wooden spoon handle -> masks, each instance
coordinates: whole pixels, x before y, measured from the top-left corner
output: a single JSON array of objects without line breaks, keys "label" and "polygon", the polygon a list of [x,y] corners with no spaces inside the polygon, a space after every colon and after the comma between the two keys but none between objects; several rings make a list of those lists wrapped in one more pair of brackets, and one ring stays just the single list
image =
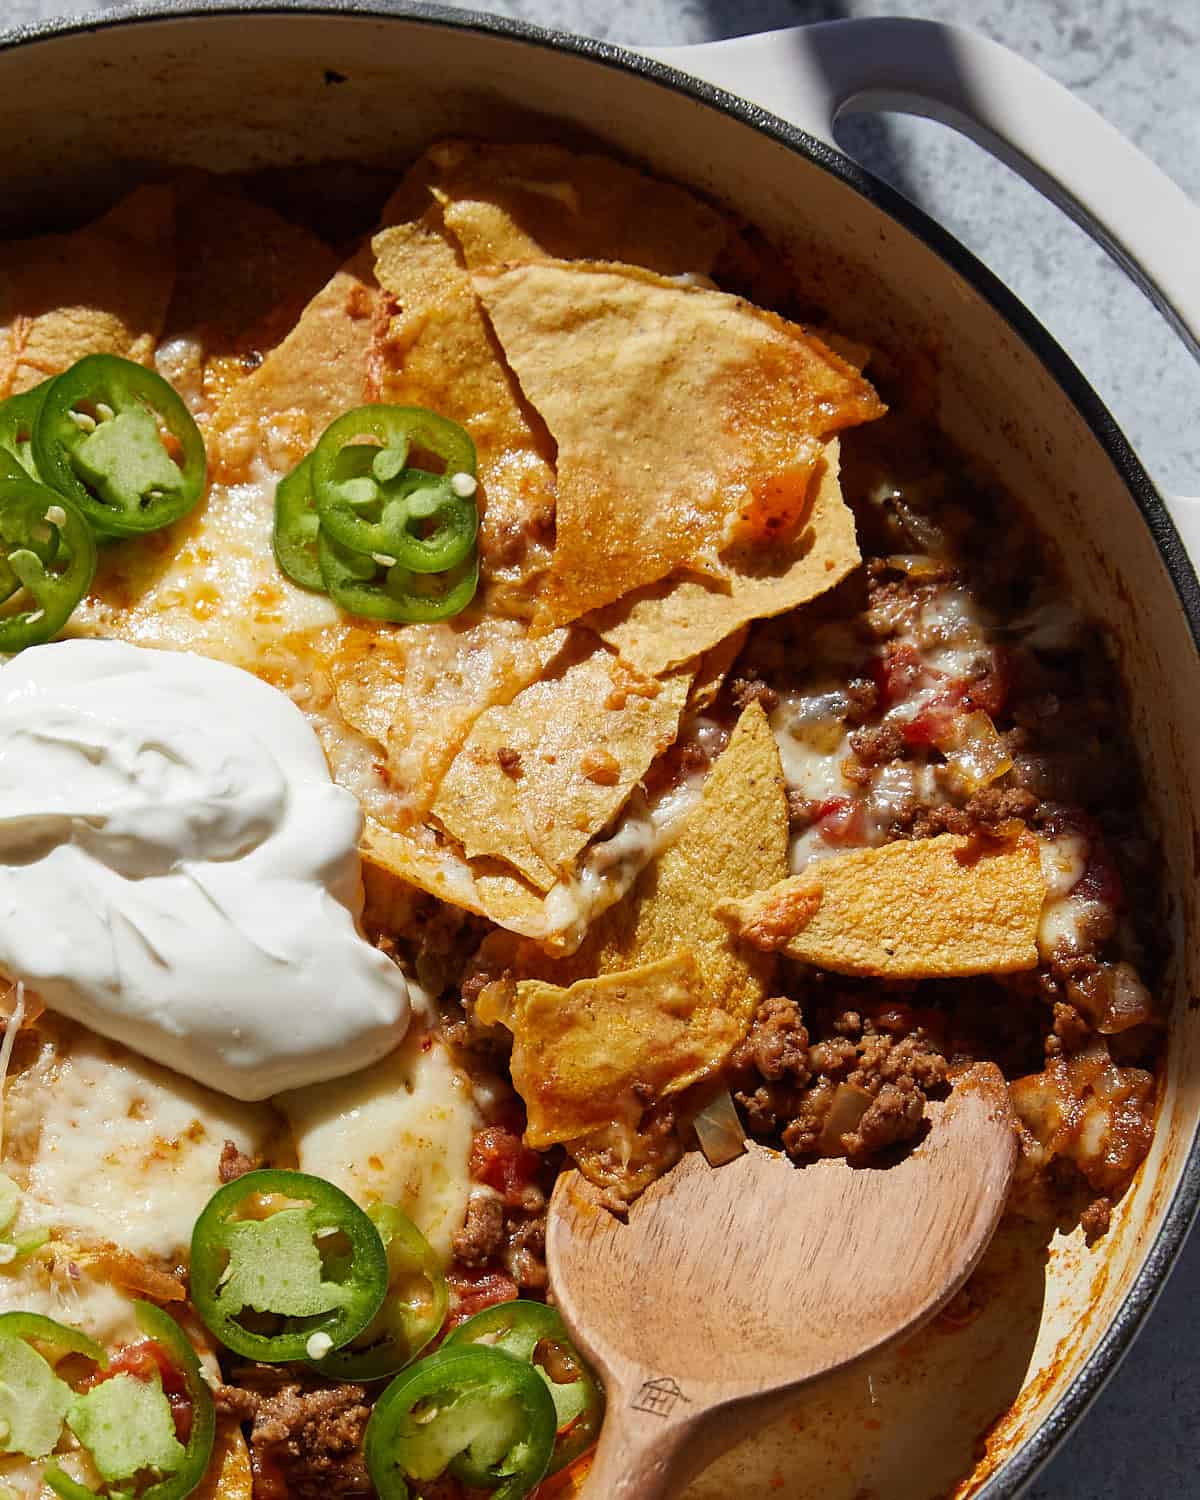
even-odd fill
[{"label": "wooden spoon handle", "polygon": [[689,1408],[684,1415],[655,1412],[652,1403],[663,1404],[655,1391],[648,1394],[646,1405],[635,1406],[638,1394],[610,1387],[608,1405],[597,1451],[582,1492],[581,1500],[665,1500],[678,1494],[686,1482],[703,1464],[692,1451],[698,1417]]}]

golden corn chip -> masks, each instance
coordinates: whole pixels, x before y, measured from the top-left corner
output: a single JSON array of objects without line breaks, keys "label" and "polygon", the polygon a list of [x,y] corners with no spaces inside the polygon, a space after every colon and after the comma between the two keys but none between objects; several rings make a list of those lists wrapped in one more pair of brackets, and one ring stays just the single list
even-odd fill
[{"label": "golden corn chip", "polygon": [[672,1129],[657,1129],[643,1119],[636,1127],[624,1121],[615,1122],[567,1144],[566,1149],[582,1174],[602,1191],[607,1207],[619,1213],[621,1205],[630,1203],[677,1162],[685,1152],[681,1135]]},{"label": "golden corn chip", "polygon": [[204,174],[180,185],[177,240],[179,259],[174,289],[166,315],[163,338],[181,340],[163,371],[190,401],[203,419],[292,329],[307,303],[336,272],[339,257],[313,233],[281,216],[271,208]]},{"label": "golden corn chip", "polygon": [[437,144],[428,155],[433,167],[434,192],[469,267],[495,266],[510,262],[555,259],[612,260],[643,267],[666,276],[710,273],[735,232],[726,218],[682,188],[655,179],[605,156],[575,153],[553,145],[502,145],[452,141]]},{"label": "golden corn chip", "polygon": [[584,979],[565,989],[536,980],[521,982],[505,1023],[513,1030],[512,1079],[528,1110],[527,1143],[538,1149],[580,1137],[644,1108],[646,1097],[664,1098],[693,1084],[717,1068],[742,1035],[735,1021],[711,1002],[694,956],[686,951],[625,972]]},{"label": "golden corn chip", "polygon": [[1017,971],[1034,967],[1038,960],[1036,937],[1045,892],[1036,839],[1026,832],[1013,844],[982,845],[952,834],[830,856],[815,863],[809,870],[745,899],[723,899],[716,908],[749,944],[840,973],[885,978],[936,978]]},{"label": "golden corn chip", "polygon": [[169,186],[144,186],[131,193],[102,218],[74,232],[0,244],[0,398],[24,391],[92,353],[112,354],[148,363],[162,327],[174,279],[174,192]]},{"label": "golden corn chip", "polygon": [[469,858],[485,854],[510,863],[536,887],[546,890],[571,871],[581,850],[621,808],[654,759],[674,741],[692,677],[687,671],[644,684],[645,693],[630,692],[619,659],[593,637],[582,632],[554,668],[506,704],[490,708],[479,717],[442,782],[431,812],[461,844]]},{"label": "golden corn chip", "polygon": [[397,827],[424,814],[432,803],[444,775],[479,715],[494,705],[509,702],[543,671],[565,640],[565,631],[531,640],[522,621],[472,615],[443,622],[411,625],[401,630],[365,626],[351,629],[328,665],[339,712],[347,723],[380,746],[389,784],[398,801]]},{"label": "golden corn chip", "polygon": [[475,443],[478,457],[479,540],[485,596],[493,609],[524,616],[532,612],[532,582],[549,567],[555,503],[553,446],[540,419],[528,410],[512,375],[498,353],[493,336],[454,249],[431,224],[408,224],[383,231],[373,240],[377,279],[398,304],[389,332],[380,398],[397,404],[425,406],[464,425]]},{"label": "golden corn chip", "polygon": [[557,445],[556,541],[551,568],[534,620],[542,628],[570,621],[686,566],[720,575],[720,555],[734,540],[774,541],[803,524],[812,475],[824,444],[839,430],[883,411],[871,387],[844,362],[792,325],[726,294],[681,286],[649,273],[590,263],[547,262],[476,274],[472,279],[525,394],[546,422]]},{"label": "golden corn chip", "polygon": [[377,900],[379,874],[410,884],[448,903],[480,915],[511,931],[542,942],[553,943],[554,935],[542,894],[513,873],[504,873],[488,862],[468,863],[457,848],[438,843],[429,829],[401,832],[385,827],[370,816],[366,817],[360,846],[363,859],[375,870]]},{"label": "golden corn chip", "polygon": [[813,480],[815,493],[806,524],[792,540],[767,548],[737,546],[723,553],[719,572],[710,579],[685,574],[666,579],[590,616],[586,622],[626,658],[648,673],[660,673],[703,652],[752,621],[784,613],[835,586],[860,563],[853,515],[843,501],[839,481],[839,442],[829,443]]},{"label": "golden corn chip", "polygon": [[233,482],[246,477],[257,458],[279,473],[290,469],[311,449],[329,423],[348,410],[378,398],[381,354],[386,328],[386,302],[374,278],[374,257],[368,246],[344,265],[307,305],[296,325],[255,371],[237,384],[215,413],[210,426],[210,449],[218,481]]},{"label": "golden corn chip", "polygon": [[231,1418],[218,1418],[214,1447],[207,1472],[194,1494],[196,1500],[253,1500],[253,1477],[248,1447],[239,1425]]},{"label": "golden corn chip", "polygon": [[690,814],[676,842],[643,872],[630,896],[603,916],[596,932],[572,962],[593,961],[598,972],[610,972],[648,963],[682,949],[695,956],[709,999],[736,1019],[743,1033],[765,995],[772,964],[765,955],[739,945],[712,909],[719,898],[745,896],[762,887],[762,877],[770,870],[772,883],[786,875],[788,836],[787,804],[778,748],[762,707],[753,703],[744,710],[726,748],[707,777],[699,806]]},{"label": "golden corn chip", "polygon": [[702,713],[715,701],[728,674],[741,651],[747,638],[749,627],[744,626],[728,636],[699,657],[695,665],[695,673],[687,705],[689,712]]}]

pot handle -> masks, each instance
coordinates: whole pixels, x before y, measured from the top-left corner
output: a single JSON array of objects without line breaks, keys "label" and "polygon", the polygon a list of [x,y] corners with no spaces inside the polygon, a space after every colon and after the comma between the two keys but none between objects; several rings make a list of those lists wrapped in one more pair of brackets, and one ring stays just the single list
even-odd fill
[{"label": "pot handle", "polygon": [[[927,116],[958,129],[1016,170],[1085,229],[1102,246],[1160,310],[1193,353],[1200,360],[1200,209],[1171,179],[1087,104],[1013,51],[967,28],[942,22],[900,18],[865,18],[823,23],[704,44],[649,50],[655,59],[747,99],[834,148],[833,124],[842,113],[891,110]],[[1200,567],[1200,498],[1166,500],[1189,552]]]}]

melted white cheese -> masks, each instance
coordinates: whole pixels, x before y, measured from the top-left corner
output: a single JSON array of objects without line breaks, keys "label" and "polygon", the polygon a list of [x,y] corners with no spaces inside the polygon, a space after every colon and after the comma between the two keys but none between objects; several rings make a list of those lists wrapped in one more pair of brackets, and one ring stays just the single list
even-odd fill
[{"label": "melted white cheese", "polygon": [[1075,833],[1063,833],[1052,839],[1039,837],[1039,857],[1047,892],[1039,925],[1038,946],[1042,958],[1083,951],[1087,944],[1080,927],[1094,903],[1075,898],[1071,895],[1086,869],[1088,848],[1086,839]]},{"label": "melted white cheese", "polygon": [[431,1035],[414,1032],[386,1059],[350,1077],[283,1095],[278,1102],[291,1125],[299,1168],[335,1183],[364,1205],[381,1200],[397,1204],[413,1219],[444,1262],[449,1262],[451,1241],[463,1222],[470,1190],[469,1157],[473,1134],[481,1123],[466,1076],[453,1064],[445,1047]]},{"label": "melted white cheese", "polygon": [[18,1229],[41,1228],[82,1246],[114,1245],[139,1257],[173,1264],[185,1262],[196,1218],[219,1185],[218,1164],[226,1139],[250,1155],[262,1152],[278,1129],[278,1119],[268,1106],[237,1103],[67,1022],[53,1026],[33,1067],[9,1081],[5,1102],[5,1168],[24,1190]]},{"label": "melted white cheese", "polygon": [[645,867],[677,838],[685,819],[702,797],[704,774],[699,773],[672,786],[650,803],[640,790],[636,790],[625,807],[611,835],[596,840],[585,850],[576,873],[570,881],[560,881],[547,892],[545,900],[547,932],[560,938],[565,952],[574,952],[582,942],[590,925],[599,915],[624,897]]}]

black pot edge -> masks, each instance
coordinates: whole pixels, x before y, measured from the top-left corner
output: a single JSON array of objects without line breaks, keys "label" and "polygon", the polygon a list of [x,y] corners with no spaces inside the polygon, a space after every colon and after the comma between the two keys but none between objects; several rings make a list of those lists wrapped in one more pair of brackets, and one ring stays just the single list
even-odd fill
[{"label": "black pot edge", "polygon": [[[1055,378],[1109,456],[1145,520],[1170,575],[1200,655],[1200,581],[1163,500],[1106,406],[1067,353],[1007,286],[972,253],[917,206],[844,155],[764,109],[669,66],[613,44],[522,21],[415,0],[183,0],[152,0],[99,14],[32,25],[0,37],[0,51],[108,27],[246,13],[396,19],[486,33],[577,56],[654,81],[745,123],[841,179],[929,246],[989,302]],[[976,1493],[976,1500],[1010,1500],[1030,1484],[1104,1388],[1149,1314],[1183,1248],[1200,1203],[1199,1127],[1157,1238],[1109,1328],[1081,1370],[1042,1424]]]}]

